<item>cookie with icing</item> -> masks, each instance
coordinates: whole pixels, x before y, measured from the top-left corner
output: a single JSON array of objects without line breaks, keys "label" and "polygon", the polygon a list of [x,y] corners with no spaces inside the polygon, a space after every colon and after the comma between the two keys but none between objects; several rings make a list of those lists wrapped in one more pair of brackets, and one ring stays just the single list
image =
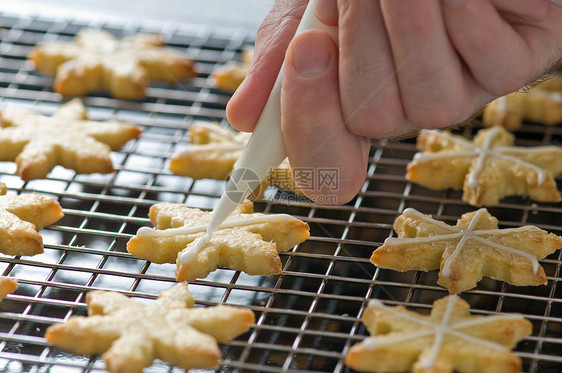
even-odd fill
[{"label": "cookie with icing", "polygon": [[177,263],[177,281],[192,281],[198,278],[204,278],[211,272],[220,267],[243,271],[251,275],[269,275],[281,273],[282,266],[278,253],[286,251],[308,238],[310,229],[307,224],[298,219],[286,214],[276,214],[266,215],[252,212],[254,206],[250,203],[243,203],[214,233],[212,239],[200,248],[196,246],[197,240],[205,236],[211,213],[180,204],[166,203],[157,203],[150,208],[149,217],[155,228],[143,227],[128,241],[127,250],[134,256],[157,263]]},{"label": "cookie with icing", "polygon": [[[249,133],[237,132],[219,125],[218,123],[198,121],[191,124],[188,133],[190,144],[186,150],[173,156],[170,163],[170,169],[174,174],[190,177],[197,180],[206,178],[218,180],[227,179],[235,164],[240,157],[246,144],[250,137]],[[281,165],[272,172],[262,185],[262,192],[268,184],[276,185],[280,189],[301,193],[294,180],[289,163],[286,159]],[[259,190],[254,195],[260,196]]]},{"label": "cookie with icing", "polygon": [[407,166],[406,179],[429,188],[438,190],[450,188],[463,190],[463,200],[474,206],[490,206],[497,205],[503,197],[515,195],[524,196],[539,202],[559,202],[561,198],[554,177],[562,173],[562,148],[557,146],[514,147],[514,136],[498,126],[479,131],[472,141],[446,131],[425,131],[420,134],[417,141],[419,151]]},{"label": "cookie with icing", "polygon": [[101,90],[108,91],[112,97],[120,99],[141,99],[145,97],[145,91],[150,79],[174,83],[195,75],[193,61],[186,55],[178,51],[163,47],[163,43],[157,34],[138,34],[120,39],[105,31],[84,29],[77,34],[73,42],[63,42],[45,43],[34,48],[29,55],[29,59],[37,70],[48,75],[55,75],[54,90],[64,95],[86,95],[92,92]]},{"label": "cookie with icing", "polygon": [[15,291],[18,287],[17,282],[15,279],[9,277],[5,277],[1,276],[0,279],[0,300],[2,300],[9,294]]},{"label": "cookie with icing", "polygon": [[52,224],[64,216],[62,209],[58,202],[49,197],[39,195],[34,193],[17,195],[13,194],[6,194],[7,188],[3,183],[0,183],[0,252],[7,255],[22,255],[31,256],[42,253],[44,249],[42,237],[37,231],[42,229],[46,226]]},{"label": "cookie with icing", "polygon": [[24,110],[10,109],[0,110],[0,123],[2,127],[0,134],[0,161],[15,161],[17,165],[16,173],[25,181],[44,178],[57,164],[82,174],[97,173],[110,173],[114,171],[109,151],[119,149],[130,140],[138,137],[142,131],[138,126],[111,120],[103,121],[93,121],[88,119],[86,109],[80,99],[74,99],[62,105],[51,117]]},{"label": "cookie with icing", "polygon": [[377,300],[371,301],[363,314],[363,321],[371,336],[351,347],[345,358],[346,365],[360,372],[400,372],[411,371],[417,373],[450,373],[454,372],[475,373],[520,373],[522,364],[520,358],[511,351],[517,343],[532,332],[532,324],[521,316],[514,314],[497,314],[489,316],[481,316],[471,315],[469,304],[454,294],[435,301],[429,315],[420,314],[409,310],[402,306],[389,307]]},{"label": "cookie with icing", "polygon": [[226,342],[247,331],[254,320],[254,312],[245,308],[222,305],[211,307],[194,307],[194,300],[188,291],[186,283],[180,283],[160,294],[157,300],[147,305],[116,292],[106,291],[92,291],[87,294],[88,317],[72,316],[67,322],[51,325],[47,330],[45,336],[49,344],[55,345],[73,353],[86,355],[101,354],[109,372],[141,373],[145,367],[152,365],[154,359],[159,359],[183,369],[209,369],[218,367],[221,354],[217,342]]},{"label": "cookie with icing", "polygon": [[554,125],[562,123],[562,74],[558,74],[550,79],[540,83],[531,88],[515,92],[498,98],[490,103],[485,107],[482,115],[482,119],[485,126],[491,126],[498,125],[510,130],[514,130],[519,129],[524,121],[529,121],[549,125]]},{"label": "cookie with icing", "polygon": [[518,286],[541,285],[546,284],[547,280],[544,270],[538,261],[562,247],[562,238],[533,226],[524,226],[516,228],[498,229],[498,220],[484,208],[463,215],[454,227],[408,207],[395,221],[394,228],[399,237],[387,238],[383,244],[374,251],[370,259],[372,263],[379,267],[402,271],[415,270],[428,271],[440,269],[438,284],[446,288],[452,293],[458,293],[473,288],[484,277],[489,277]]}]

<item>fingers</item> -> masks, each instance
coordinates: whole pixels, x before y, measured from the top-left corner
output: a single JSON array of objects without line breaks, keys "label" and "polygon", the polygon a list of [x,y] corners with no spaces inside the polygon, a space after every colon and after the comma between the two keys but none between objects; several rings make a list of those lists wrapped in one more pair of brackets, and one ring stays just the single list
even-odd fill
[{"label": "fingers", "polygon": [[530,22],[538,22],[544,20],[548,15],[550,8],[550,0],[491,0],[495,7],[501,11],[510,13],[518,16],[523,20]]},{"label": "fingers", "polygon": [[443,2],[443,7],[445,22],[450,38],[456,49],[466,63],[473,77],[481,87],[493,95],[498,96],[514,91],[534,79],[538,74],[543,72],[560,54],[561,49],[562,17],[553,8],[542,22],[529,24],[511,25],[503,19],[491,3],[486,0],[448,0]]},{"label": "fingers", "polygon": [[[297,183],[310,198],[318,202],[345,203],[355,196],[365,179],[370,143],[349,132],[344,122],[340,108],[340,99],[338,85],[338,49],[328,33],[316,30],[309,30],[299,35],[291,42],[286,57],[283,77],[281,101],[282,107],[282,127],[287,152]],[[310,178],[304,179],[297,176],[304,171],[317,182],[309,185]],[[333,178],[322,183],[322,174]],[[325,200],[326,196],[335,196],[337,200]]]},{"label": "fingers", "polygon": [[236,128],[242,131],[252,131],[265,105],[282,64],[286,49],[297,28],[308,0],[278,0],[259,28],[256,40],[254,55],[248,75],[227,104],[226,113],[229,122]]},{"label": "fingers", "polygon": [[318,20],[319,20],[327,25],[332,26],[336,26],[338,22],[338,9],[337,0],[315,0],[314,6],[315,14]]},{"label": "fingers", "polygon": [[381,7],[390,43],[405,116],[415,125],[420,128],[440,128],[461,122],[471,115],[478,107],[489,99],[488,95],[484,98],[480,89],[463,70],[463,66],[449,40],[442,16],[440,1],[431,0],[413,0],[407,1],[381,0]]},{"label": "fingers", "polygon": [[339,1],[339,26],[340,60],[339,70],[341,102],[344,118],[350,131],[359,135],[375,138],[385,138],[394,137],[410,130],[412,126],[404,116],[393,58],[380,8],[379,1],[349,1]]}]

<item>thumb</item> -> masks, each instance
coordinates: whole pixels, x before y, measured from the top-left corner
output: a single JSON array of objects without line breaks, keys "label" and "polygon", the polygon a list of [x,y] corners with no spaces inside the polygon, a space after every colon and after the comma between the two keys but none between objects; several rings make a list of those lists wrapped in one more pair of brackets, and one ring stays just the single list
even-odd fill
[{"label": "thumb", "polygon": [[282,128],[287,152],[297,184],[309,198],[319,203],[338,204],[346,203],[356,195],[365,179],[370,142],[349,132],[344,122],[340,104],[338,76],[338,49],[332,38],[325,32],[317,30],[310,30],[297,35],[289,46],[285,60],[281,96]]}]

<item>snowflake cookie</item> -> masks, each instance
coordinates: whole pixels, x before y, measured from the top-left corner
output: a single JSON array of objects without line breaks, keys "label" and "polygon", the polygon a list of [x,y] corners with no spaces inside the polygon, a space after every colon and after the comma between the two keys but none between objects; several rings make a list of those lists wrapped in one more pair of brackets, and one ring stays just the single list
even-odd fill
[{"label": "snowflake cookie", "polygon": [[48,43],[35,47],[28,57],[40,72],[51,75],[56,74],[54,85],[55,91],[64,95],[86,95],[94,91],[103,90],[109,91],[112,97],[120,99],[141,99],[145,97],[145,90],[150,79],[171,82],[176,82],[195,75],[192,61],[184,53],[164,47],[158,35],[150,34],[139,34],[119,40],[106,31],[84,29],[77,34],[74,42],[64,43],[60,42]]},{"label": "snowflake cookie", "polygon": [[516,228],[498,229],[498,220],[484,208],[463,215],[454,227],[421,213],[409,207],[396,220],[393,226],[399,238],[387,238],[382,246],[378,247],[373,253],[370,260],[376,266],[400,271],[417,270],[427,271],[440,269],[438,284],[446,288],[452,293],[458,293],[473,288],[485,276],[509,283],[516,286],[541,285],[547,282],[546,274],[538,261],[562,247],[562,238],[533,226],[524,226]]},{"label": "snowflake cookie", "polygon": [[134,256],[157,263],[177,263],[177,281],[192,281],[198,278],[203,278],[220,266],[245,272],[251,275],[265,275],[280,274],[282,265],[278,252],[284,252],[308,238],[310,229],[307,224],[287,214],[278,214],[266,215],[252,212],[254,206],[249,202],[243,204],[215,231],[211,240],[200,249],[196,249],[197,240],[205,235],[211,213],[188,207],[182,204],[158,203],[150,208],[149,217],[155,228],[142,227],[128,242],[127,249]]},{"label": "snowflake cookie", "polygon": [[17,165],[17,174],[24,180],[28,180],[45,178],[55,165],[60,165],[74,170],[78,173],[110,173],[114,171],[112,163],[109,155],[111,150],[116,150],[132,139],[137,138],[142,131],[138,126],[114,121],[93,121],[88,119],[86,110],[81,100],[74,99],[60,106],[53,116],[49,117],[30,112],[13,109],[6,109],[0,110],[0,124],[3,128],[0,132],[0,160],[7,161],[15,161]]},{"label": "snowflake cookie", "polygon": [[532,332],[532,324],[521,316],[514,314],[500,314],[489,316],[475,316],[470,314],[470,305],[456,295],[450,295],[434,302],[430,315],[424,315],[410,311],[402,306],[390,307],[377,300],[371,301],[363,314],[363,321],[372,336],[351,347],[346,357],[346,364],[356,370],[364,372],[400,372],[411,371],[415,373],[450,373],[454,372],[473,373],[520,373],[522,360],[510,351],[517,343]]},{"label": "snowflake cookie", "polygon": [[512,195],[527,196],[533,200],[541,202],[559,202],[561,198],[554,177],[562,172],[562,147],[552,146],[522,147],[513,146],[514,136],[498,126],[480,130],[472,141],[445,131],[425,131],[420,134],[417,141],[418,149],[421,150],[407,166],[406,179],[429,188],[440,190],[448,188],[463,189],[463,200],[474,206],[490,206],[497,205],[501,198]]},{"label": "snowflake cookie", "polygon": [[32,193],[16,195],[12,194],[6,195],[6,186],[0,182],[0,253],[8,255],[22,255],[31,256],[42,253],[44,248],[42,237],[37,231],[42,229],[46,226],[51,224],[62,218],[63,214],[62,210],[58,202],[51,198]]},{"label": "snowflake cookie", "polygon": [[254,322],[254,315],[251,310],[239,307],[220,305],[213,307],[194,307],[194,300],[187,289],[187,283],[180,283],[160,294],[157,300],[147,305],[116,292],[104,291],[94,291],[87,294],[88,317],[74,316],[64,323],[54,324],[47,329],[45,336],[47,342],[77,354],[101,354],[108,371],[113,372],[139,373],[152,364],[154,359],[160,359],[183,369],[199,368],[206,369],[218,367],[221,354],[217,342],[226,342],[247,331],[250,324]]}]

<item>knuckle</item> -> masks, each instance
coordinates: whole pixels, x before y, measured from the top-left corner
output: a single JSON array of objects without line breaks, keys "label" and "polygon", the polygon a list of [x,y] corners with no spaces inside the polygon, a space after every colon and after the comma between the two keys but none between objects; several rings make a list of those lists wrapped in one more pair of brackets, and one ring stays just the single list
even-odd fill
[{"label": "knuckle", "polygon": [[532,17],[531,21],[534,22],[539,22],[545,19],[548,15],[551,9],[551,4],[552,6],[551,0],[535,0],[532,4]]},{"label": "knuckle", "polygon": [[447,101],[444,99],[441,103],[437,104],[424,103],[422,106],[416,105],[416,107],[407,111],[407,120],[417,128],[422,129],[439,129],[449,127],[461,123],[471,116],[474,111],[466,101],[459,100],[455,101]]},{"label": "knuckle", "polygon": [[530,82],[531,74],[522,68],[507,68],[501,71],[506,71],[506,74],[491,74],[480,79],[480,86],[488,93],[493,96],[502,96],[515,91],[519,89]]},{"label": "knuckle", "polygon": [[404,113],[401,108],[392,109],[387,106],[377,104],[375,105],[366,105],[357,109],[349,116],[344,118],[347,127],[350,132],[358,136],[379,139],[391,138],[402,135],[406,128],[406,119]]}]

